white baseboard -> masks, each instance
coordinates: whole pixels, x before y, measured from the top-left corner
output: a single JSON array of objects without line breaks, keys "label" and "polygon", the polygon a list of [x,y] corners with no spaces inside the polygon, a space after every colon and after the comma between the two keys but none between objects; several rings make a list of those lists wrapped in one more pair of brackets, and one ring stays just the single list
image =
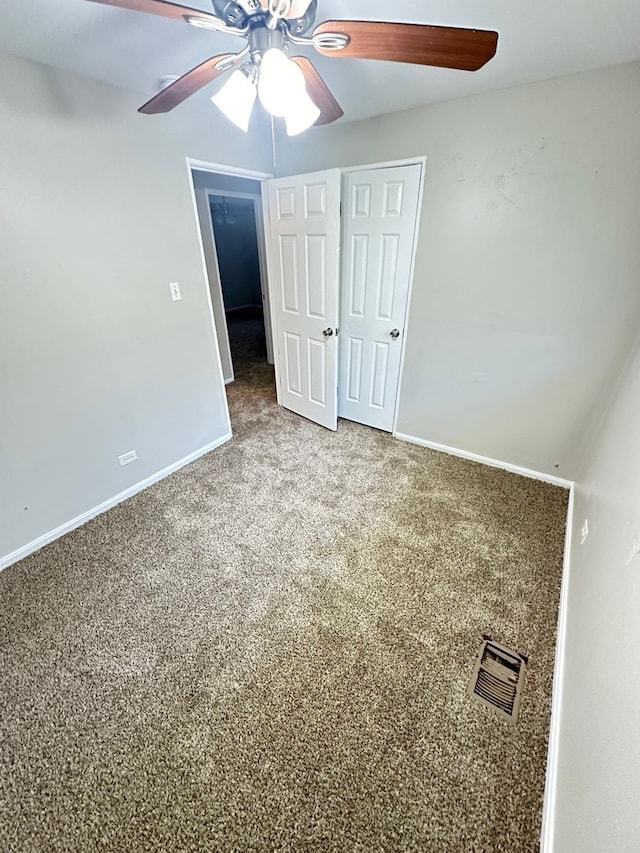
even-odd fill
[{"label": "white baseboard", "polygon": [[565,667],[564,663],[566,646],[566,630],[570,575],[571,553],[575,486],[570,491],[567,515],[566,533],[556,641],[555,661],[552,696],[552,705],[547,758],[546,777],[543,806],[540,853],[553,853],[553,837],[555,821],[555,808],[557,793],[557,783],[561,716]]},{"label": "white baseboard", "polygon": [[35,552],[47,544],[70,532],[98,515],[103,513],[208,453],[230,440],[232,436],[231,431],[215,441],[197,450],[160,471],[137,483],[120,493],[43,535],[22,547],[5,556],[0,558],[0,571]]},{"label": "white baseboard", "polygon": [[488,466],[498,468],[506,471],[568,489],[572,488],[574,482],[569,480],[504,462],[440,444],[397,432],[392,433],[396,438],[440,452],[477,462]]}]

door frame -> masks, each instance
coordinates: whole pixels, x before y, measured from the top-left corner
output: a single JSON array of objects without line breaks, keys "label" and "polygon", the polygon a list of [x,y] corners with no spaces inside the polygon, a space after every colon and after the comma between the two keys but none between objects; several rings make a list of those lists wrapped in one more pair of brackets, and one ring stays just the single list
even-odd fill
[{"label": "door frame", "polygon": [[[359,172],[415,165],[421,165],[421,171],[418,192],[418,214],[414,228],[412,257],[410,266],[408,290],[404,314],[404,333],[402,337],[401,352],[398,383],[394,408],[394,414],[391,434],[395,437],[397,433],[397,427],[399,412],[399,402],[401,397],[404,374],[406,352],[407,330],[407,325],[410,318],[410,308],[412,301],[419,233],[423,210],[427,160],[427,156],[416,156],[416,157],[399,160],[341,168],[342,176]],[[344,218],[341,227],[341,241],[344,234]]]},{"label": "door frame", "polygon": [[[218,365],[223,385],[234,380],[225,381],[222,366],[220,347],[216,325],[216,315],[211,293],[212,284],[209,277],[197,203],[195,186],[193,176],[193,170],[226,176],[259,181],[262,185],[268,180],[275,176],[271,173],[249,170],[239,167],[191,158],[187,156],[185,159],[187,175],[196,227],[206,290],[207,300]],[[257,216],[256,223],[258,235],[259,252],[260,250],[260,240],[265,246],[268,221],[264,219],[263,208],[260,212],[260,224]],[[213,243],[216,264],[218,264],[217,251],[215,245],[215,238],[209,209],[208,215]],[[268,277],[260,283],[266,293],[268,302],[270,293]],[[220,279],[218,274],[219,303],[224,309],[224,301]],[[263,270],[268,270],[265,247],[263,256],[265,266],[261,266],[261,279]],[[222,318],[226,329],[226,316]],[[261,208],[259,203],[256,208]],[[269,320],[271,315],[269,310]]]},{"label": "door frame", "polygon": [[[418,200],[419,215],[416,219],[408,290],[405,311],[405,332],[402,343],[399,378],[394,409],[392,435],[396,437],[400,401],[404,379],[407,335],[406,330],[412,301],[419,233],[423,212],[427,162],[427,155],[419,155],[410,158],[340,167],[341,177],[348,173],[410,165],[421,165],[421,173]],[[201,257],[205,279],[209,285],[209,279],[199,223],[192,172],[194,170],[256,180],[263,184],[276,176],[272,173],[261,172],[185,157],[201,253]],[[267,193],[263,189],[260,216],[262,227],[258,227],[259,243],[263,240],[263,252],[261,258],[261,267],[268,271],[271,263],[270,254],[270,242],[267,238],[270,227]],[[266,294],[265,319],[268,315],[271,331],[271,344],[273,348],[273,332],[274,328],[273,303],[271,296],[271,283],[267,274],[263,294]],[[222,374],[215,320],[210,288],[206,287],[213,332],[221,375]],[[225,304],[221,294],[221,305]],[[343,230],[341,225],[341,241]]]}]

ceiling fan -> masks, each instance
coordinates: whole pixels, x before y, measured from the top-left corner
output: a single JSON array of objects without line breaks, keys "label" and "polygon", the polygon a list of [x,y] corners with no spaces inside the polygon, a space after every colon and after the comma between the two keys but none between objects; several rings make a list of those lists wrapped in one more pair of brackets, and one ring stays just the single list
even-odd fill
[{"label": "ceiling fan", "polygon": [[295,135],[314,125],[329,124],[342,117],[343,111],[309,59],[300,55],[289,56],[297,47],[312,48],[323,56],[383,60],[471,71],[478,70],[494,56],[497,48],[498,34],[492,31],[406,23],[362,21],[327,21],[315,27],[318,0],[212,0],[213,14],[163,0],[89,0],[106,5],[128,9],[183,21],[193,26],[245,38],[247,43],[238,53],[217,55],[200,64],[166,87],[139,109],[142,114],[167,113],[197,91],[220,76],[229,73],[228,80],[211,100],[238,126],[247,132],[256,97],[271,115],[285,119],[288,135]]}]

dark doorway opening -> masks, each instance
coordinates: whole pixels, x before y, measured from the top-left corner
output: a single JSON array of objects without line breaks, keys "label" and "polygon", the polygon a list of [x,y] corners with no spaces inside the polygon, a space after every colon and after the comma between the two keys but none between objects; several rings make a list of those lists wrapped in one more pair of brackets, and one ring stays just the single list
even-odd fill
[{"label": "dark doorway opening", "polygon": [[237,360],[247,358],[247,349],[242,338],[250,335],[253,345],[251,349],[255,358],[267,359],[266,340],[257,226],[254,199],[210,194],[209,199],[215,242],[232,358],[237,373]]}]

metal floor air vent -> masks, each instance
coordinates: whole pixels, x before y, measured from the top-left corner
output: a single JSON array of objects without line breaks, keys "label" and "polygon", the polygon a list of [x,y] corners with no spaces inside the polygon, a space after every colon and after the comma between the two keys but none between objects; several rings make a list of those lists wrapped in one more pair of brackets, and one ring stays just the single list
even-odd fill
[{"label": "metal floor air vent", "polygon": [[473,674],[468,691],[471,696],[494,710],[511,721],[516,722],[519,710],[527,661],[526,656],[510,651],[486,637],[478,654]]}]

